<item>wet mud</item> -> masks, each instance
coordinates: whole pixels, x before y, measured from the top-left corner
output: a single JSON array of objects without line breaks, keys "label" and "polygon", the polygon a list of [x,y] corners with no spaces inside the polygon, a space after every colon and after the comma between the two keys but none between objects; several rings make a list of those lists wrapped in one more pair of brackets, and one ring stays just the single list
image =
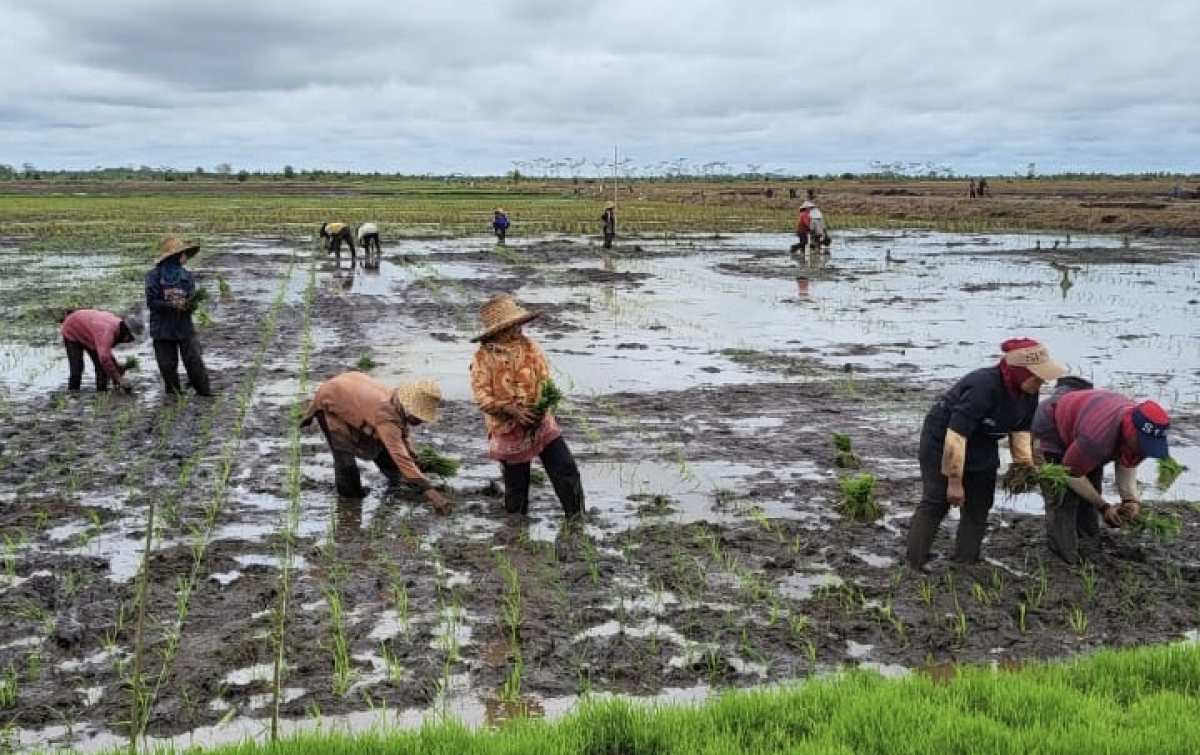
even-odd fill
[{"label": "wet mud", "polygon": [[[1039,507],[997,496],[983,562],[967,566],[936,558],[927,574],[902,566],[907,519],[920,492],[915,458],[919,415],[953,374],[926,380],[923,336],[896,331],[874,341],[808,345],[800,332],[786,348],[762,348],[734,331],[689,339],[689,324],[649,315],[630,333],[597,332],[619,293],[654,291],[680,255],[708,256],[705,239],[686,250],[629,244],[608,255],[585,240],[551,240],[504,250],[478,245],[421,251],[387,250],[382,274],[285,250],[217,249],[196,264],[199,279],[220,272],[234,290],[232,300],[215,302],[201,337],[218,397],[165,401],[145,345],[133,396],[47,391],[7,391],[0,475],[0,674],[15,692],[0,711],[19,747],[87,744],[126,734],[135,690],[150,699],[145,732],[168,737],[242,718],[266,719],[272,714],[275,665],[282,660],[278,715],[296,721],[378,709],[436,709],[462,697],[487,701],[489,711],[596,692],[654,696],[677,689],[737,687],[799,679],[853,665],[938,672],[948,663],[999,664],[1068,657],[1095,649],[1177,641],[1200,623],[1200,514],[1196,502],[1162,495],[1153,508],[1170,526],[1155,532],[1108,531],[1086,546],[1086,565],[1070,567],[1048,554]],[[497,469],[486,459],[482,423],[465,386],[479,301],[505,289],[548,314],[529,327],[555,364],[589,365],[564,378],[570,402],[560,421],[584,473],[590,511],[583,525],[565,525],[549,485],[535,488],[530,518],[504,514]],[[371,493],[364,501],[339,500],[332,491],[332,463],[318,432],[295,431],[296,408],[320,381],[354,366],[366,355],[379,365],[371,371],[387,382],[432,374],[444,384],[443,420],[415,437],[464,462],[459,477],[440,483],[456,504],[444,518],[361,462]],[[831,259],[799,261],[775,249],[752,248],[705,263],[733,281],[870,278],[888,269]],[[652,359],[665,332],[678,338],[651,389],[596,389],[623,360]],[[842,479],[873,474],[883,517],[861,524],[839,514]],[[913,306],[936,299],[928,290],[862,296],[862,307]],[[1181,401],[1174,431],[1184,445],[1197,434],[1194,408]],[[840,466],[832,435],[848,435],[862,469]],[[145,592],[141,658],[135,661],[141,589]],[[952,551],[953,515],[934,548]],[[1137,264],[1175,263],[1189,255],[1173,251]],[[140,566],[148,532],[152,546],[145,573]],[[722,295],[689,278],[685,289]]]}]

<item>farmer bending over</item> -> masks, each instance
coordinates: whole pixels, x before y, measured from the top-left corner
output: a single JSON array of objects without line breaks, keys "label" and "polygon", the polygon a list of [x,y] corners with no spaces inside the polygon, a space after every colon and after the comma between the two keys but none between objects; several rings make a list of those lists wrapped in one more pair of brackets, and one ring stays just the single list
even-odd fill
[{"label": "farmer bending over", "polygon": [[338,266],[340,262],[341,246],[345,242],[350,248],[352,267],[356,262],[356,250],[353,231],[348,225],[338,222],[322,224],[318,236],[323,240],[326,253],[335,252]]},{"label": "farmer bending over", "polygon": [[[1111,527],[1118,527],[1139,516],[1141,503],[1136,480],[1136,469],[1146,457],[1162,459],[1169,456],[1167,434],[1171,420],[1161,406],[1152,400],[1138,402],[1110,391],[1093,389],[1089,382],[1069,377],[1072,382],[1062,386],[1039,405],[1033,423],[1033,435],[1046,462],[1069,467],[1068,489],[1060,497],[1047,485],[1041,486],[1046,505],[1046,520],[1049,549],[1069,563],[1079,563],[1078,540],[1080,536],[1097,538],[1101,518]],[[1115,463],[1115,483],[1122,502],[1118,506],[1110,505],[1101,494],[1104,465]]]},{"label": "farmer bending over", "polygon": [[988,515],[994,501],[999,464],[998,439],[1008,434],[1013,463],[1032,465],[1031,436],[1029,432],[1043,381],[1061,378],[1068,370],[1053,360],[1045,347],[1033,339],[1011,339],[1002,344],[1003,357],[997,365],[975,369],[938,397],[924,419],[918,452],[922,484],[922,497],[913,514],[907,539],[907,563],[912,569],[923,570],[939,528],[950,507],[961,507],[957,536],[956,561],[971,564],[979,560],[982,541],[986,533]]},{"label": "farmer bending over", "polygon": [[428,380],[404,383],[393,389],[360,372],[352,371],[337,376],[322,384],[310,402],[300,424],[305,428],[315,419],[323,432],[333,455],[335,484],[338,495],[349,498],[364,498],[370,491],[362,485],[356,458],[373,461],[391,484],[406,482],[422,490],[425,498],[439,514],[448,511],[449,504],[424,476],[417,461],[417,453],[410,436],[410,428],[423,424],[437,422],[442,393],[436,384]]},{"label": "farmer bending over", "polygon": [[83,353],[88,353],[94,367],[97,392],[108,391],[110,378],[115,388],[128,390],[129,386],[123,379],[123,369],[116,361],[113,354],[113,348],[120,345],[134,343],[144,332],[143,322],[137,315],[130,315],[123,318],[105,311],[90,309],[80,309],[70,313],[63,321],[61,331],[69,366],[68,390],[80,391],[84,367]]},{"label": "farmer bending over", "polygon": [[367,222],[360,225],[357,230],[357,237],[359,245],[363,249],[365,258],[369,260],[373,258],[378,258],[381,253],[381,246],[379,232],[375,223],[371,222]]}]

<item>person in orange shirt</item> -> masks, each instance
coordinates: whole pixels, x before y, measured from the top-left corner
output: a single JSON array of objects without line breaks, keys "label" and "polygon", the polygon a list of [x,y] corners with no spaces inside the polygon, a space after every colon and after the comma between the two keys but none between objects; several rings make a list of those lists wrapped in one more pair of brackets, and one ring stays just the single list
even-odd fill
[{"label": "person in orange shirt", "polygon": [[472,389],[477,404],[484,414],[490,458],[500,462],[504,483],[506,512],[518,514],[528,514],[531,461],[535,457],[540,459],[568,519],[584,513],[584,493],[579,470],[553,413],[535,411],[550,377],[550,370],[544,354],[538,345],[522,332],[522,326],[539,316],[541,312],[525,310],[510,295],[500,295],[484,303],[480,310],[484,331],[471,340],[480,343],[470,367]]},{"label": "person in orange shirt", "polygon": [[422,490],[425,498],[439,514],[446,512],[450,505],[427,479],[420,468],[410,433],[411,427],[436,423],[442,394],[436,384],[428,380],[404,383],[394,389],[360,372],[352,371],[334,377],[321,385],[307,407],[300,424],[307,428],[315,419],[325,436],[334,459],[335,485],[338,495],[348,498],[363,498],[370,492],[361,482],[357,459],[372,460],[391,483],[405,481]]}]

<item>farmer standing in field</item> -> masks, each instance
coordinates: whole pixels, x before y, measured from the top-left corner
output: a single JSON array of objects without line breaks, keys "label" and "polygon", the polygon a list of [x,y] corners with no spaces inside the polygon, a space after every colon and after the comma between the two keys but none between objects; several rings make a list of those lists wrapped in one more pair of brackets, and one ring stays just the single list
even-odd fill
[{"label": "farmer standing in field", "polygon": [[105,311],[90,309],[80,309],[69,313],[62,323],[61,332],[68,359],[69,371],[68,390],[80,391],[84,369],[83,353],[88,353],[95,372],[96,390],[101,393],[108,390],[110,379],[116,388],[128,391],[129,387],[123,378],[124,369],[116,362],[113,352],[114,347],[135,342],[145,331],[141,318],[135,315],[129,315],[123,318]]},{"label": "farmer standing in field", "polygon": [[336,222],[323,223],[319,231],[319,237],[323,240],[326,253],[335,252],[338,266],[340,265],[341,244],[346,243],[350,248],[352,268],[356,263],[356,250],[353,231],[347,224]]},{"label": "farmer standing in field", "polygon": [[156,265],[145,277],[145,299],[150,312],[149,325],[156,361],[168,395],[179,395],[183,394],[178,373],[178,363],[181,357],[191,387],[201,396],[213,396],[209,375],[203,360],[201,349],[193,320],[193,313],[198,306],[195,284],[185,264],[200,247],[195,244],[186,244],[177,237],[166,237],[160,243]]},{"label": "farmer standing in field", "polygon": [[[1169,456],[1168,442],[1169,416],[1158,403],[1148,400],[1139,402],[1110,391],[1094,389],[1085,380],[1063,385],[1039,405],[1032,426],[1037,445],[1046,462],[1065,466],[1069,469],[1068,488],[1060,496],[1045,483],[1041,489],[1046,506],[1046,521],[1049,550],[1073,565],[1080,562],[1079,537],[1098,538],[1100,518],[1111,527],[1118,527],[1140,515],[1141,503],[1136,477],[1138,465],[1146,458],[1164,459]],[[1119,507],[1108,503],[1101,493],[1104,465],[1114,462],[1116,487],[1121,501]]]},{"label": "farmer standing in field", "polygon": [[615,206],[614,202],[606,202],[605,208],[600,218],[602,222],[603,248],[608,249],[612,248],[616,233]]},{"label": "farmer standing in field", "polygon": [[918,452],[922,483],[922,497],[912,516],[907,541],[906,561],[911,568],[922,571],[941,523],[951,506],[960,508],[955,559],[961,563],[973,563],[979,560],[982,541],[986,533],[988,514],[993,505],[999,464],[998,440],[1007,434],[1014,464],[1033,465],[1030,428],[1037,405],[1039,389],[1045,381],[1056,380],[1068,371],[1051,357],[1047,349],[1036,340],[1020,338],[1007,340],[1001,346],[1003,356],[997,365],[972,370],[936,399],[924,420]]},{"label": "farmer standing in field", "polygon": [[552,385],[548,363],[540,347],[522,332],[522,325],[540,316],[541,312],[524,310],[510,295],[499,295],[484,303],[480,310],[484,331],[471,340],[480,343],[470,367],[472,389],[477,404],[484,414],[490,458],[500,462],[504,484],[506,512],[523,515],[528,513],[532,458],[540,458],[568,519],[584,513],[584,494],[579,470],[553,413],[553,408],[539,409],[548,387]]},{"label": "farmer standing in field", "polygon": [[497,239],[498,245],[505,245],[506,241],[506,233],[510,223],[504,210],[500,208],[495,208],[492,223],[492,228]]},{"label": "farmer standing in field", "polygon": [[805,254],[808,244],[811,231],[811,210],[816,205],[811,201],[807,200],[801,204],[798,214],[796,225],[796,234],[799,240],[790,247],[791,253],[796,253]]},{"label": "farmer standing in field", "polygon": [[416,426],[436,423],[442,398],[440,389],[430,379],[404,383],[394,389],[358,371],[350,371],[334,377],[322,384],[308,405],[300,425],[306,427],[316,420],[325,436],[334,460],[335,489],[340,497],[364,499],[370,490],[362,485],[357,459],[373,461],[391,484],[407,483],[419,489],[437,513],[446,513],[449,503],[424,475],[417,460],[418,456],[409,431]]}]

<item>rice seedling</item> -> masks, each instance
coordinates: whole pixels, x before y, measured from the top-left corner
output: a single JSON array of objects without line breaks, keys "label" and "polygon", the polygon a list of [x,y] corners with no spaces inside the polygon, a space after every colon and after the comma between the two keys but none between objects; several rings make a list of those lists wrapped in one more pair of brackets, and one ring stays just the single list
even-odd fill
[{"label": "rice seedling", "polygon": [[1084,585],[1084,595],[1085,599],[1090,601],[1094,596],[1097,583],[1097,574],[1095,566],[1089,562],[1084,562],[1078,566],[1077,573]]},{"label": "rice seedling", "polygon": [[1132,519],[1126,530],[1133,535],[1149,534],[1160,543],[1168,544],[1182,533],[1182,523],[1178,514],[1173,513],[1157,514],[1151,511],[1147,511]]},{"label": "rice seedling", "polygon": [[19,688],[19,678],[16,670],[12,665],[8,665],[0,675],[0,708],[12,707],[16,705]]},{"label": "rice seedling", "polygon": [[534,414],[538,416],[555,413],[559,405],[564,400],[564,395],[552,379],[544,380],[539,388],[538,399],[534,408]]},{"label": "rice seedling", "polygon": [[444,478],[450,478],[456,476],[459,468],[459,462],[451,458],[444,456],[431,446],[423,446],[418,452],[417,464],[420,469],[424,472],[436,474]]},{"label": "rice seedling", "polygon": [[365,355],[357,359],[356,366],[359,371],[368,372],[378,365],[369,355]]},{"label": "rice seedling", "polygon": [[1049,463],[1043,463],[1038,470],[1038,480],[1049,492],[1054,502],[1061,502],[1069,488],[1070,470],[1065,465]]},{"label": "rice seedling", "polygon": [[860,474],[853,477],[844,477],[839,480],[841,496],[838,506],[838,510],[849,519],[860,522],[867,522],[876,520],[881,516],[882,512],[874,494],[876,482],[875,476],[869,474]]},{"label": "rice seedling", "polygon": [[1008,466],[1002,477],[1002,488],[1009,497],[1035,492],[1039,488],[1040,478],[1038,469],[1028,464],[1015,463]]},{"label": "rice seedling", "polygon": [[832,438],[832,443],[836,453],[835,464],[839,467],[850,469],[860,469],[862,465],[860,460],[854,452],[852,446],[852,442],[849,436],[841,433],[833,433]]},{"label": "rice seedling", "polygon": [[140,362],[137,356],[133,355],[127,355],[119,364],[120,371],[123,373],[139,369]]},{"label": "rice seedling", "polygon": [[1018,605],[1017,619],[1018,617],[1018,628],[1021,634],[1025,634],[1027,630],[1027,625],[1026,621],[1027,617],[1027,606],[1025,602],[1020,602]]},{"label": "rice seedling", "polygon": [[1188,467],[1180,464],[1171,457],[1158,459],[1157,476],[1157,487],[1163,491],[1168,490],[1183,472],[1187,471]]},{"label": "rice seedling", "polygon": [[198,309],[201,305],[210,301],[211,299],[211,293],[206,287],[197,287],[188,300],[188,304],[194,309]]},{"label": "rice seedling", "polygon": [[1086,632],[1089,624],[1089,620],[1087,615],[1082,608],[1077,606],[1072,608],[1068,616],[1068,622],[1077,639],[1082,639]]},{"label": "rice seedling", "polygon": [[220,300],[223,301],[229,301],[233,299],[231,287],[222,274],[218,273],[215,276],[217,282]]}]

